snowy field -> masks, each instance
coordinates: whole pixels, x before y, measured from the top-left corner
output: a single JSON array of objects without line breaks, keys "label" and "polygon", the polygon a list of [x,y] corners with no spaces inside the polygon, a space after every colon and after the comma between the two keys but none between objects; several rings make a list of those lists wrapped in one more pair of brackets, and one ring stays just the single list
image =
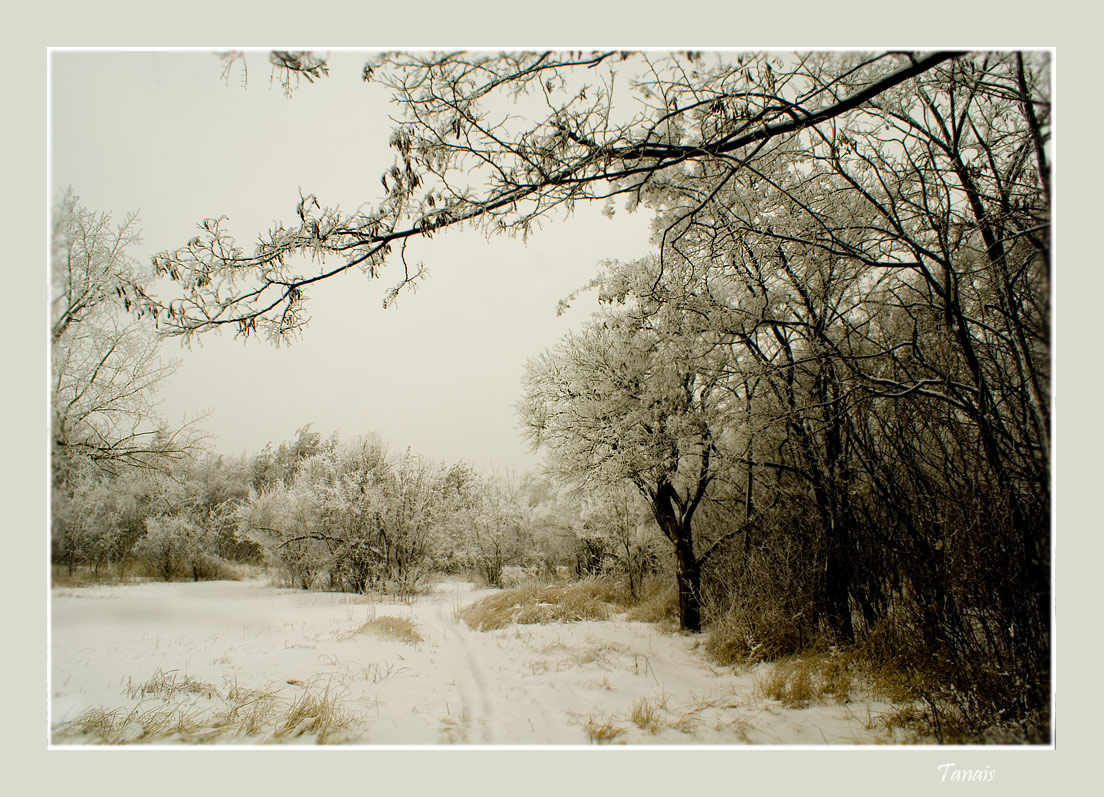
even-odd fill
[{"label": "snowy field", "polygon": [[[52,590],[50,717],[55,745],[95,741],[71,722],[102,708],[120,741],[151,741],[141,735],[150,717],[158,717],[162,728],[154,743],[299,744],[330,742],[369,745],[586,745],[596,743],[639,745],[865,745],[891,742],[873,720],[891,706],[863,700],[793,709],[763,697],[757,684],[769,665],[741,670],[711,666],[693,637],[666,633],[649,624],[620,620],[514,626],[478,633],[456,618],[457,609],[489,593],[465,583],[444,583],[412,604],[382,602],[361,596],[282,589],[255,582],[158,583]],[[387,634],[388,617],[411,620],[420,642]],[[312,719],[322,703],[338,721],[327,727]]]}]

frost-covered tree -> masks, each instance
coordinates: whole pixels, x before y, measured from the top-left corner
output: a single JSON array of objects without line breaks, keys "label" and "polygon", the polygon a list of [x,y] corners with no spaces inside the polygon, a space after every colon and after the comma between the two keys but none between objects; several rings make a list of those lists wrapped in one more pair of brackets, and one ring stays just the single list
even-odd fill
[{"label": "frost-covered tree", "polygon": [[[1049,646],[1050,432],[1050,308],[1049,65],[1039,53],[976,53],[947,62],[832,121],[771,143],[737,172],[722,162],[701,162],[652,185],[662,259],[669,267],[693,268],[683,287],[651,299],[705,316],[749,379],[741,396],[749,411],[739,434],[747,440],[749,496],[753,469],[783,479],[769,494],[801,496],[813,512],[798,525],[820,582],[815,605],[838,639],[855,639],[854,616],[873,627],[905,593],[915,602],[928,646],[946,646],[973,660],[1013,660],[1036,675],[1045,672]],[[970,576],[968,564],[996,546],[1000,562]],[[838,57],[819,55],[808,60],[811,69],[831,70]]]},{"label": "frost-covered tree", "polygon": [[637,490],[626,482],[589,490],[581,496],[576,569],[582,574],[611,573],[623,578],[633,599],[640,597],[644,579],[658,568],[661,560],[652,527],[653,522]]},{"label": "frost-covered tree", "polygon": [[104,565],[125,562],[137,542],[145,532],[145,518],[151,512],[158,490],[155,480],[145,471],[131,469],[117,475],[106,473],[86,461],[69,471],[65,482],[52,485],[51,505],[52,533],[51,558],[53,563],[65,567],[70,576],[78,566],[90,566],[93,577],[99,576]]},{"label": "frost-covered tree", "polygon": [[[473,226],[492,232],[527,234],[544,215],[582,201],[624,198],[632,205],[650,202],[652,193],[674,175],[706,165],[719,169],[719,187],[775,147],[809,129],[829,128],[870,102],[954,61],[956,53],[848,53],[821,55],[744,53],[724,55],[599,52],[393,53],[381,55],[365,65],[363,79],[389,89],[400,114],[391,140],[396,160],[381,176],[382,199],[366,196],[362,207],[352,213],[326,206],[313,195],[300,196],[291,220],[273,226],[251,250],[240,245],[223,217],[201,221],[198,234],[178,249],[155,257],[157,272],[177,283],[177,291],[160,301],[142,291],[134,294],[167,332],[189,335],[224,326],[246,335],[258,332],[277,340],[298,333],[307,317],[303,309],[311,284],[357,270],[376,278],[392,259],[402,268],[395,292],[423,277],[424,270],[409,259],[408,245],[448,227]],[[304,257],[318,266],[304,270]]]},{"label": "frost-covered tree", "polygon": [[693,518],[717,472],[718,450],[729,395],[722,383],[724,351],[700,334],[700,319],[677,312],[644,315],[632,291],[677,277],[672,271],[662,274],[655,260],[626,265],[606,281],[626,308],[601,314],[579,332],[567,335],[559,345],[528,362],[524,382],[524,393],[518,407],[527,434],[534,447],[547,449],[549,470],[580,487],[629,483],[644,497],[656,524],[674,548],[682,628],[698,632],[701,627],[700,561],[693,532]]},{"label": "frost-covered tree", "polygon": [[145,531],[144,521],[158,488],[146,471],[165,470],[180,462],[196,444],[189,425],[171,427],[157,412],[157,390],[177,367],[160,356],[157,335],[148,319],[136,319],[130,297],[135,287],[151,279],[151,270],[135,261],[130,250],[140,242],[136,214],[115,225],[109,215],[86,209],[70,189],[54,209],[51,245],[51,323],[50,332],[52,448],[52,544],[54,561],[67,566],[90,565],[97,576],[102,565],[124,561]]},{"label": "frost-covered tree", "polygon": [[295,440],[281,442],[274,451],[270,443],[253,458],[251,466],[251,483],[254,488],[262,491],[277,484],[288,485],[304,460],[312,456],[332,449],[337,443],[336,438],[324,441],[319,433],[311,431],[311,423],[296,430]]},{"label": "frost-covered tree", "polygon": [[503,587],[504,569],[509,565],[521,565],[534,556],[530,546],[530,510],[522,485],[517,478],[503,475],[488,477],[468,472],[461,483],[456,481],[457,470],[449,472],[458,488],[445,505],[441,516],[449,535],[449,555],[461,567],[492,587]]},{"label": "frost-covered tree", "polygon": [[172,580],[180,575],[186,575],[198,582],[209,546],[207,530],[188,514],[157,514],[146,519],[146,532],[135,547],[135,555],[149,565],[155,575],[165,581]]},{"label": "frost-covered tree", "polygon": [[332,441],[322,450],[298,462],[290,481],[277,481],[261,492],[255,490],[240,515],[246,533],[266,549],[271,560],[287,573],[293,583],[305,589],[320,586],[355,592],[379,590],[405,595],[417,592],[437,557],[442,510],[442,468],[410,452],[394,456],[377,438],[368,437],[343,444]]},{"label": "frost-covered tree", "polygon": [[131,300],[136,290],[151,279],[151,271],[134,260],[129,250],[140,241],[136,215],[128,215],[120,224],[113,224],[110,215],[89,210],[69,190],[55,209],[51,253],[51,394],[54,478],[63,480],[76,460],[87,460],[103,471],[114,473],[125,467],[153,468],[182,457],[193,443],[187,428],[172,428],[156,413],[156,390],[175,370],[176,364],[161,358],[152,323],[133,317]]}]

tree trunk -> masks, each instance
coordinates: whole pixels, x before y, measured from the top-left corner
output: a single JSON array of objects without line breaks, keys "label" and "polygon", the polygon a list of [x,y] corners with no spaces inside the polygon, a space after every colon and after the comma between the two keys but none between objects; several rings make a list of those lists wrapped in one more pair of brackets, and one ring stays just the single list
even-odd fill
[{"label": "tree trunk", "polygon": [[695,556],[694,551],[690,513],[681,513],[676,510],[677,498],[669,483],[660,484],[651,502],[654,516],[664,534],[673,543],[676,563],[676,577],[678,588],[680,628],[685,631],[701,632],[701,620],[700,564]]},{"label": "tree trunk", "polygon": [[698,633],[701,629],[701,611],[700,566],[694,555],[690,528],[679,529],[675,540],[676,568],[678,587],[680,626],[682,630]]},{"label": "tree trunk", "polygon": [[838,640],[846,644],[854,644],[855,638],[849,599],[851,589],[850,564],[848,560],[847,539],[841,539],[844,535],[844,529],[838,527],[830,530],[827,546],[824,594],[826,615],[833,633]]}]

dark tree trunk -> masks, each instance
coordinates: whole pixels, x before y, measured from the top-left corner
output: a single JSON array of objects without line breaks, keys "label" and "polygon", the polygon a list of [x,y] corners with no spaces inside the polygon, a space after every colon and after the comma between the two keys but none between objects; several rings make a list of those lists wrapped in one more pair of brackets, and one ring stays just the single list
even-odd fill
[{"label": "dark tree trunk", "polygon": [[831,530],[827,545],[824,591],[826,616],[833,633],[839,641],[849,644],[854,643],[855,637],[849,600],[851,588],[850,562],[845,539],[840,539],[844,536],[843,529],[837,528]]},{"label": "dark tree trunk", "polygon": [[678,586],[680,626],[683,631],[701,632],[701,611],[700,566],[694,555],[692,539],[688,526],[683,533],[679,533],[675,541],[676,571]]},{"label": "dark tree trunk", "polygon": [[669,483],[663,482],[658,488],[652,502],[653,514],[663,532],[673,545],[676,563],[676,576],[678,588],[680,628],[685,631],[700,632],[701,626],[700,564],[695,555],[691,523],[692,511],[678,512],[679,500]]}]

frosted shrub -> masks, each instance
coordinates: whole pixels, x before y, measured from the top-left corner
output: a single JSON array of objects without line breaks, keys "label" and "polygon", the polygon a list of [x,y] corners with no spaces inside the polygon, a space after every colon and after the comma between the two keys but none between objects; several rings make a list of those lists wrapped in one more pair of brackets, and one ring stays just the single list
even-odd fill
[{"label": "frosted shrub", "polygon": [[135,545],[134,554],[149,566],[156,576],[167,581],[182,576],[189,576],[198,581],[208,568],[206,561],[209,555],[203,550],[204,529],[188,518],[177,516],[162,516],[146,518],[146,535]]}]

